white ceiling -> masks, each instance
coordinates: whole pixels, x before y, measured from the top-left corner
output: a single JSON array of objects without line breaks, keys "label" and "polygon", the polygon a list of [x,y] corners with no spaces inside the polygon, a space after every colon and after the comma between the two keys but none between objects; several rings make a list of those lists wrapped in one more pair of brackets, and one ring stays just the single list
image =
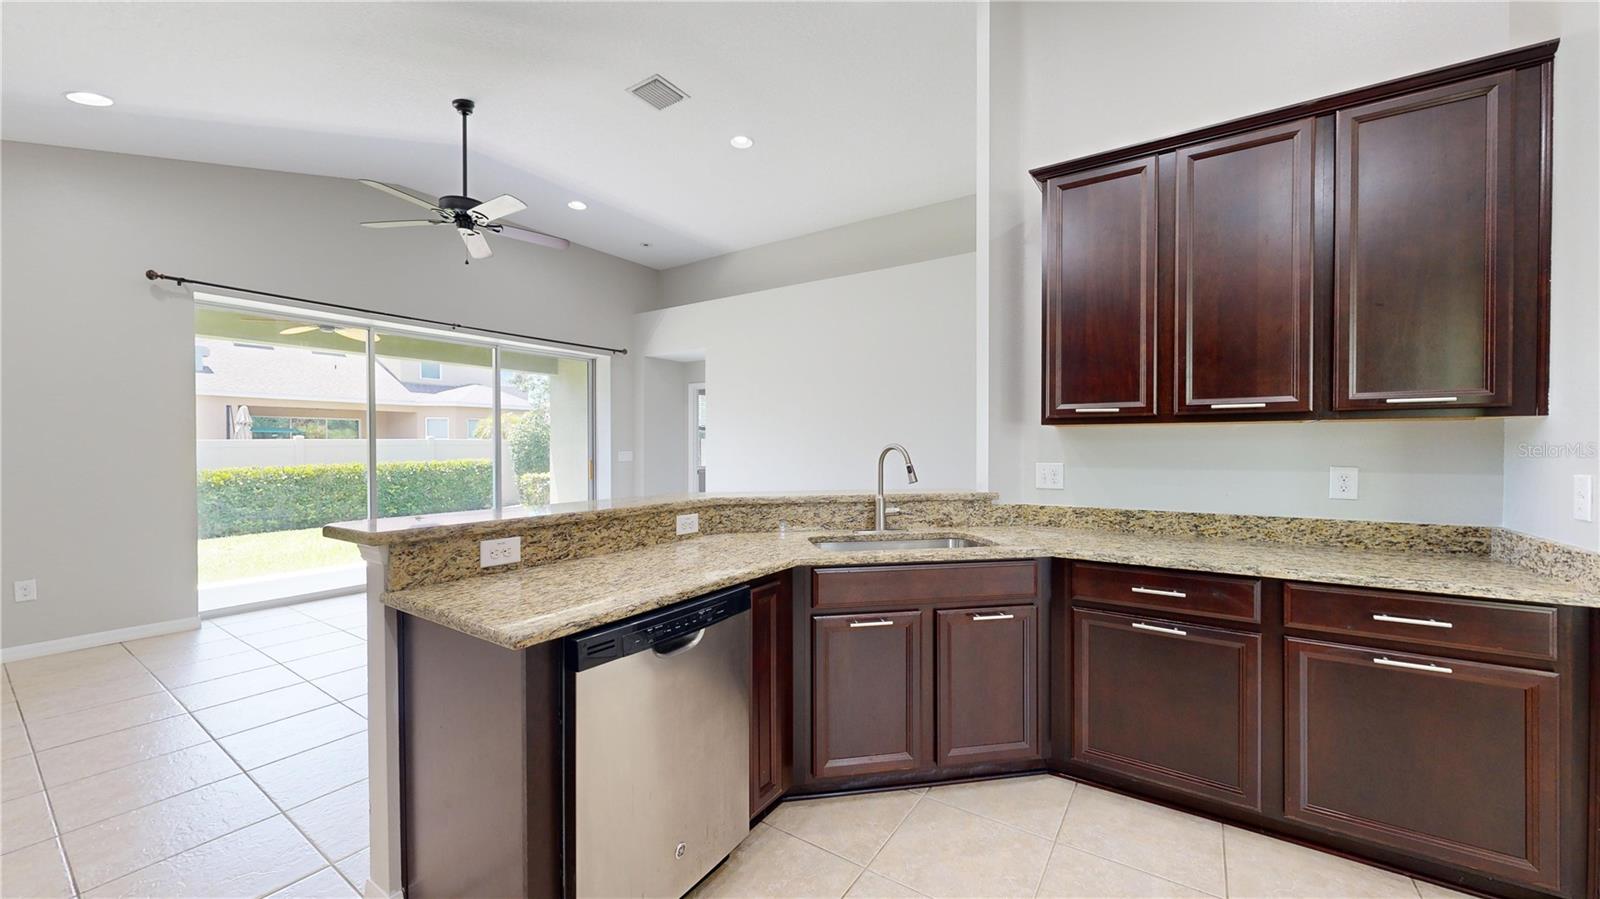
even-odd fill
[{"label": "white ceiling", "polygon": [[[2,135],[9,139],[396,183],[435,195],[459,190],[459,122],[448,101],[462,95],[479,101],[471,126],[473,196],[514,193],[531,207],[510,220],[659,269],[971,193],[975,190],[975,13],[973,5],[949,3],[4,3]],[[659,112],[625,90],[658,71],[691,98]],[[109,110],[80,107],[61,98],[69,89],[101,92],[117,100]],[[413,209],[373,192],[372,218],[405,218]],[[754,137],[755,149],[735,152],[727,142],[735,133]],[[565,208],[576,197],[590,204],[581,214]]]}]

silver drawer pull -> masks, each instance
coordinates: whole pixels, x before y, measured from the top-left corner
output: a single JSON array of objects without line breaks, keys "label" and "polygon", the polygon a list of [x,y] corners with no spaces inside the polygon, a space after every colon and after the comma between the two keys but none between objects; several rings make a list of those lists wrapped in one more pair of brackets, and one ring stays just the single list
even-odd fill
[{"label": "silver drawer pull", "polygon": [[1378,613],[1371,616],[1374,621],[1412,625],[1448,629],[1453,627],[1453,623],[1431,619],[1419,619]]},{"label": "silver drawer pull", "polygon": [[1119,408],[1077,408],[1072,411],[1079,413],[1115,413],[1119,411]]},{"label": "silver drawer pull", "polygon": [[1160,626],[1139,622],[1133,622],[1130,626],[1137,629],[1163,633],[1180,636],[1187,636],[1187,631],[1177,628]]},{"label": "silver drawer pull", "polygon": [[1458,397],[1454,396],[1439,396],[1435,397],[1412,397],[1388,398],[1384,401],[1389,404],[1443,403],[1454,402],[1458,401]]},{"label": "silver drawer pull", "polygon": [[1416,670],[1447,674],[1453,673],[1453,668],[1431,664],[1415,663],[1390,659],[1385,657],[1375,657],[1372,661],[1376,664],[1385,666]]},{"label": "silver drawer pull", "polygon": [[848,626],[851,628],[862,628],[888,626],[893,625],[895,621],[888,619],[878,619],[880,620],[858,621],[851,621]]},{"label": "silver drawer pull", "polygon": [[1015,617],[1012,613],[1001,612],[989,614],[976,613],[970,616],[972,621],[977,622],[981,621],[1008,620]]},{"label": "silver drawer pull", "polygon": [[1176,598],[1186,598],[1186,593],[1182,591],[1142,587],[1143,586],[1135,586],[1130,588],[1130,592]]},{"label": "silver drawer pull", "polygon": [[1250,409],[1265,408],[1267,404],[1263,402],[1251,402],[1247,403],[1215,403],[1209,404],[1209,408],[1215,410],[1242,409]]}]

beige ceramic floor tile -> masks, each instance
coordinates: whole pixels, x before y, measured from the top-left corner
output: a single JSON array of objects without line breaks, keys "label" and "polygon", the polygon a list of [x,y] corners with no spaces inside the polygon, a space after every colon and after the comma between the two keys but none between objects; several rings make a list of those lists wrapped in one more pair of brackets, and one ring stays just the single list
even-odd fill
[{"label": "beige ceramic floor tile", "polygon": [[344,858],[366,847],[369,837],[367,781],[363,781],[289,810],[287,814],[325,856],[334,859]]},{"label": "beige ceramic floor tile", "polygon": [[282,808],[291,808],[366,779],[368,769],[367,736],[364,731],[254,769],[250,774],[261,789]]},{"label": "beige ceramic floor tile", "polygon": [[218,627],[237,637],[244,637],[312,622],[310,618],[288,608],[277,608],[217,617],[209,620]]},{"label": "beige ceramic floor tile", "polygon": [[325,861],[281,814],[236,831],[114,880],[85,894],[85,897],[156,897],[220,899],[258,896],[289,884],[324,866]]},{"label": "beige ceramic floor tile", "polygon": [[172,690],[173,695],[190,710],[197,710],[207,708],[277,689],[301,682],[299,677],[287,669],[277,665]]},{"label": "beige ceramic floor tile", "polygon": [[337,699],[353,698],[368,692],[367,670],[363,667],[312,680],[313,684]]},{"label": "beige ceramic floor tile", "polygon": [[311,876],[270,895],[269,899],[325,899],[329,897],[336,899],[356,899],[359,895],[335,868],[330,866],[322,869]]},{"label": "beige ceramic floor tile", "polygon": [[1423,899],[1476,899],[1473,896],[1421,880],[1413,880],[1414,884]]},{"label": "beige ceramic floor tile", "polygon": [[235,674],[267,667],[276,664],[275,660],[263,653],[253,649],[247,651],[204,659],[179,663],[170,667],[152,668],[152,673],[169,689],[196,684]]},{"label": "beige ceramic floor tile", "polygon": [[272,816],[277,808],[242,774],[118,816],[63,835],[62,840],[80,889],[88,890]]},{"label": "beige ceramic floor tile", "polygon": [[298,659],[286,663],[286,667],[307,679],[315,679],[358,668],[364,668],[367,660],[367,651],[365,642],[354,636],[345,634],[348,639],[356,640],[358,644]]},{"label": "beige ceramic floor tile", "polygon": [[87,649],[57,653],[5,664],[5,670],[9,683],[21,693],[21,688],[42,683],[54,683],[72,679],[80,675],[101,670],[117,671],[131,659],[128,652],[119,644],[109,644]]},{"label": "beige ceramic floor tile", "polygon": [[158,680],[141,666],[138,672],[120,676],[110,681],[58,690],[48,690],[33,694],[18,693],[18,701],[23,715],[29,723],[92,708],[102,708],[137,697],[161,692],[165,689]]},{"label": "beige ceramic floor tile", "polygon": [[[0,760],[26,755],[34,751],[19,713],[13,711],[4,717],[8,720],[0,721]],[[17,709],[15,705],[3,707],[9,709]]]},{"label": "beige ceramic floor tile", "polygon": [[997,897],[1033,896],[1050,854],[1051,841],[935,801],[922,801],[913,809],[872,863],[869,869],[931,897]]},{"label": "beige ceramic floor tile", "polygon": [[1274,897],[1301,899],[1414,899],[1417,891],[1410,878],[1305,847],[1229,826],[1225,830],[1228,896],[1243,899]]},{"label": "beige ceramic floor tile", "polygon": [[1054,840],[1074,790],[1074,781],[1047,775],[1033,776],[932,787],[927,797]]},{"label": "beige ceramic floor tile", "polygon": [[10,853],[55,837],[56,833],[48,803],[43,792],[39,792],[0,803],[0,853]]},{"label": "beige ceramic floor tile", "polygon": [[169,693],[159,692],[51,718],[29,721],[29,732],[36,751],[42,751],[86,739],[184,714],[184,707]]},{"label": "beige ceramic floor tile", "polygon": [[150,758],[206,742],[210,736],[192,719],[185,715],[164,719],[43,751],[36,754],[45,785],[53,787]]},{"label": "beige ceramic floor tile", "polygon": [[360,629],[364,629],[367,625],[367,616],[365,610],[361,610],[328,617],[321,620],[333,626],[347,631]]},{"label": "beige ceramic floor tile", "polygon": [[364,592],[347,595],[302,603],[295,606],[296,611],[319,620],[330,621],[336,618],[366,613],[366,598]]},{"label": "beige ceramic floor tile", "polygon": [[201,710],[194,713],[195,719],[215,737],[221,738],[332,704],[334,700],[322,691],[307,683],[297,683],[290,686]]},{"label": "beige ceramic floor tile", "polygon": [[825,897],[831,899],[841,898],[858,876],[860,868],[797,838],[762,823],[758,825],[721,866],[714,871],[689,895],[693,897],[729,897],[733,899],[765,899],[769,897]]},{"label": "beige ceramic floor tile", "polygon": [[6,801],[42,791],[43,786],[34,757],[29,755],[0,760],[0,801]]},{"label": "beige ceramic floor tile", "polygon": [[366,693],[362,695],[343,700],[343,704],[364,718],[368,717],[368,697]]},{"label": "beige ceramic floor tile", "polygon": [[218,742],[247,771],[365,730],[366,721],[345,707],[335,704],[300,714],[222,738]]},{"label": "beige ceramic floor tile", "polygon": [[846,899],[918,899],[923,895],[911,889],[870,871],[864,871],[846,894]]},{"label": "beige ceramic floor tile", "polygon": [[153,670],[167,668],[186,663],[201,661],[254,651],[252,646],[219,630],[223,638],[200,643],[181,644],[161,649],[152,649],[135,656],[145,667]]},{"label": "beige ceramic floor tile", "polygon": [[363,640],[345,632],[336,630],[330,633],[290,642],[262,647],[262,652],[281,662],[287,662],[353,647],[365,647]]},{"label": "beige ceramic floor tile", "polygon": [[247,634],[239,638],[259,649],[294,643],[317,637],[329,635],[348,636],[339,630],[319,621],[315,621],[302,616],[299,621],[289,626]]},{"label": "beige ceramic floor tile", "polygon": [[239,774],[240,770],[216,743],[208,741],[200,744],[51,788],[49,792],[59,827],[65,833]]},{"label": "beige ceramic floor tile", "polygon": [[0,860],[0,896],[33,899],[53,899],[73,896],[73,890],[59,841],[51,840],[4,855]]},{"label": "beige ceramic floor tile", "polygon": [[765,819],[765,823],[860,865],[867,865],[882,847],[920,798],[917,794],[895,791],[784,802]]},{"label": "beige ceramic floor tile", "polygon": [[141,659],[151,655],[217,642],[237,641],[232,635],[210,623],[205,621],[199,628],[163,635],[129,641],[122,644],[127,651]]},{"label": "beige ceramic floor tile", "polygon": [[1037,894],[1042,899],[1118,899],[1208,899],[1206,894],[1113,861],[1058,844],[1054,849]]},{"label": "beige ceramic floor tile", "polygon": [[370,875],[370,848],[364,848],[359,852],[336,862],[335,866],[344,877],[358,893],[363,892],[366,882]]},{"label": "beige ceramic floor tile", "polygon": [[1057,841],[1216,896],[1225,896],[1222,825],[1199,817],[1081,784],[1076,787]]}]

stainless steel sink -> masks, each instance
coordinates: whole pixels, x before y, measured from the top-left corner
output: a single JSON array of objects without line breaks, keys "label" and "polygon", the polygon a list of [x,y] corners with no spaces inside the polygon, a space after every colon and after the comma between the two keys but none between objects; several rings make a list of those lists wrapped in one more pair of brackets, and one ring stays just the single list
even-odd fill
[{"label": "stainless steel sink", "polygon": [[826,551],[847,552],[867,552],[884,551],[963,548],[992,545],[967,538],[957,537],[891,539],[878,539],[871,537],[839,538],[813,541],[818,548]]}]

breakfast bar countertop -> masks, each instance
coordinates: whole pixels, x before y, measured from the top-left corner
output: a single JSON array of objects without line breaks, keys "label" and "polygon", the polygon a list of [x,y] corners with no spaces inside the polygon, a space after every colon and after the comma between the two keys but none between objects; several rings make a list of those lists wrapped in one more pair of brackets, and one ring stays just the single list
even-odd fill
[{"label": "breakfast bar countertop", "polygon": [[889,534],[885,537],[966,537],[987,544],[965,548],[838,552],[821,549],[812,540],[850,535],[830,530],[718,534],[383,593],[385,605],[516,651],[732,585],[744,583],[799,566],[829,567],[869,564],[967,562],[1045,557],[1428,593],[1535,604],[1600,607],[1600,593],[1478,554],[1382,551],[1123,533],[1099,530],[1031,527],[965,527]]}]

